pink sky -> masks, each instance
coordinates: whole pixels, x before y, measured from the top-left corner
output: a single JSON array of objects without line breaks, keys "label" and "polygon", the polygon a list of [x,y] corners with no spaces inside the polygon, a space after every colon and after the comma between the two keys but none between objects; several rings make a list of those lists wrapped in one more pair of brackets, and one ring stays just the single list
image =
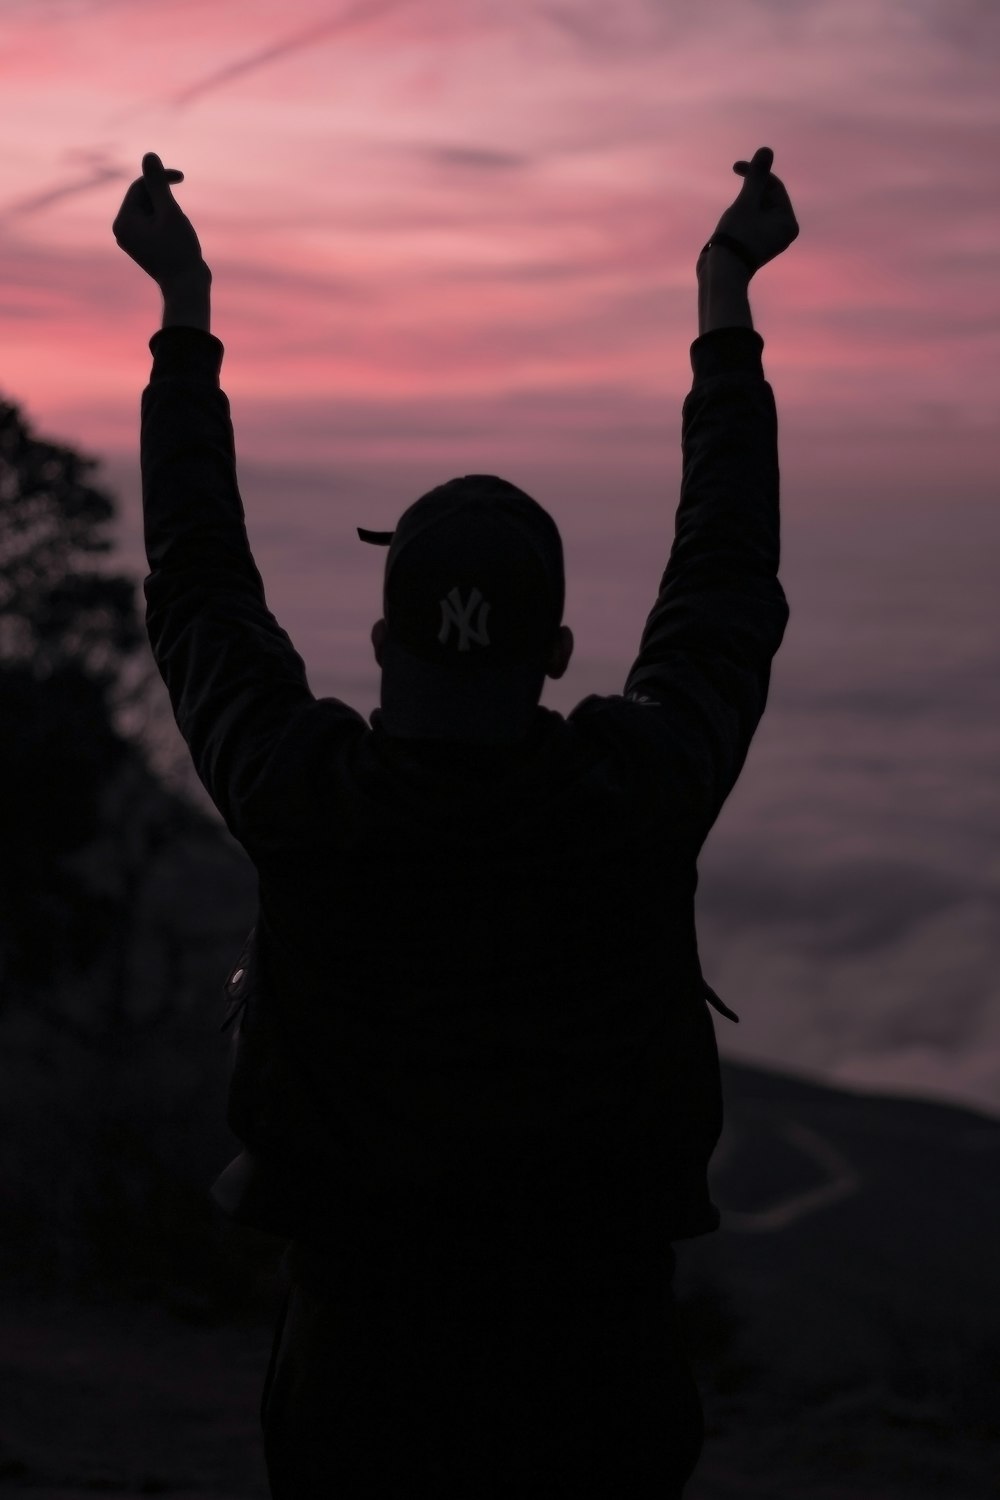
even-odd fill
[{"label": "pink sky", "polygon": [[354,526],[390,527],[419,493],[459,473],[498,472],[532,493],[556,515],[567,549],[567,618],[578,639],[573,665],[542,701],[566,713],[587,692],[620,692],[667,555],[680,474],[680,419],[697,329],[695,259],[740,185],[731,163],[769,144],[802,226],[799,240],[753,280],[750,298],[779,412],[783,578],[793,612],[761,730],[700,867],[699,923],[710,980],[745,1019],[719,1037],[725,1050],[849,1082],[914,1087],[994,1108],[1000,1085],[998,882],[996,563],[1000,539],[997,347],[1000,249],[1000,5],[990,0],[572,0],[549,4],[490,0],[284,0],[7,0],[0,8],[0,393],[19,402],[38,432],[93,453],[123,503],[118,566],[143,577],[137,415],[161,308],[156,287],[118,250],[109,227],[147,149],[187,174],[178,192],[214,273],[214,329],[224,342],[248,530],[272,608],[305,658],[312,688],[371,711],[379,684],[367,631],[378,613],[384,552],[358,544]]},{"label": "pink sky", "polygon": [[458,471],[503,471],[554,507],[575,474],[604,487],[623,472],[645,487],[676,466],[680,400],[689,385],[696,253],[739,187],[731,162],[768,143],[800,218],[800,240],[754,280],[750,296],[782,422],[783,476],[809,505],[861,486],[892,500],[946,484],[960,499],[993,497],[996,483],[998,162],[1000,9],[986,0],[707,1],[686,7],[632,0],[498,6],[487,0],[250,3],[246,0],[25,0],[4,5],[0,29],[0,110],[5,148],[0,168],[0,391],[21,403],[39,430],[126,466],[135,458],[137,403],[160,310],[155,286],[116,247],[109,226],[147,148],[187,174],[177,195],[194,222],[215,278],[215,330],[223,340],[241,459],[275,470],[301,469],[376,497],[374,524],[391,524],[407,499]]}]

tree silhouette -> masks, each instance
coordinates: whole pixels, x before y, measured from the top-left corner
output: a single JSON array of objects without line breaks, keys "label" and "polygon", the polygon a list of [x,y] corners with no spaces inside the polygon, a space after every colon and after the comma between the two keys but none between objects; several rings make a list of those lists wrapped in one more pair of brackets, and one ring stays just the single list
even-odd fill
[{"label": "tree silhouette", "polygon": [[61,860],[92,838],[98,829],[101,791],[127,757],[142,753],[114,727],[117,700],[135,695],[135,686],[122,691],[126,666],[149,651],[136,606],[134,580],[87,567],[89,557],[111,549],[105,531],[117,512],[113,497],[88,479],[97,462],[68,447],[36,437],[16,405],[0,399],[0,725],[0,937],[4,977],[34,984],[88,965],[115,923],[109,903],[83,887]]},{"label": "tree silhouette", "polygon": [[[229,1142],[220,1140],[226,1062],[209,1002],[245,932],[243,869],[233,851],[220,846],[221,822],[169,782],[171,736],[177,761],[186,753],[146,638],[136,580],[93,565],[112,545],[106,536],[117,502],[90,477],[98,461],[34,435],[16,405],[0,397],[0,1175],[4,1198],[0,1264],[60,1276],[122,1270],[139,1244],[180,1247],[207,1230],[203,1155],[223,1166]],[[221,941],[190,915],[187,892],[203,883],[223,930]]]},{"label": "tree silhouette", "polygon": [[68,662],[81,667],[90,679],[109,689],[120,674],[122,661],[145,642],[136,608],[134,580],[80,566],[88,555],[108,552],[112,544],[104,532],[117,511],[111,495],[87,479],[98,463],[66,446],[35,437],[15,403],[0,401],[0,664],[28,662],[40,681]]}]

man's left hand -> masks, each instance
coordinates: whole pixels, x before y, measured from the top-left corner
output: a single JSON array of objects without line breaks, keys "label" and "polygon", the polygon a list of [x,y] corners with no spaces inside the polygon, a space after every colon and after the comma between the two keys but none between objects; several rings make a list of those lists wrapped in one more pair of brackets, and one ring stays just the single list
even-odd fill
[{"label": "man's left hand", "polygon": [[174,199],[169,184],[182,181],[184,173],[176,169],[165,169],[156,153],[147,153],[142,160],[142,176],[134,181],[128,189],[112,227],[117,244],[163,289],[184,284],[199,277],[211,278],[211,273],[203,259],[200,244],[193,226]]}]

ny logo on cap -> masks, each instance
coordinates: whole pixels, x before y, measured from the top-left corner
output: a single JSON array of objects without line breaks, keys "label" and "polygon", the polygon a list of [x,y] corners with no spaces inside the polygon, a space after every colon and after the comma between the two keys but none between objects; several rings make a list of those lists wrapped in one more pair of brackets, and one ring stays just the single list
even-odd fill
[{"label": "ny logo on cap", "polygon": [[[457,585],[447,596],[439,601],[441,608],[441,627],[437,638],[442,645],[446,644],[452,627],[459,631],[458,651],[468,651],[471,642],[481,645],[489,645],[490,641],[486,629],[486,618],[490,608],[489,602],[484,599],[477,588],[473,587],[467,603],[463,604]],[[471,618],[478,605],[479,611],[475,626],[471,622]]]}]

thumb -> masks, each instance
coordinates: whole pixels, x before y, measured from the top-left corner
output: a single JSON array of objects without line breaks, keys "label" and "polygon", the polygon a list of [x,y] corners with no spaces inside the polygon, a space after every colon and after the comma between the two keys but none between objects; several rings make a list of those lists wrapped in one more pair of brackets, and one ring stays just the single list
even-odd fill
[{"label": "thumb", "polygon": [[771,148],[761,147],[754,155],[750,162],[741,159],[733,164],[733,171],[748,180],[756,179],[758,183],[769,174],[773,163],[774,152]]},{"label": "thumb", "polygon": [[143,182],[155,208],[164,207],[173,200],[167,174],[158,155],[154,153],[146,153],[142,159]]}]

